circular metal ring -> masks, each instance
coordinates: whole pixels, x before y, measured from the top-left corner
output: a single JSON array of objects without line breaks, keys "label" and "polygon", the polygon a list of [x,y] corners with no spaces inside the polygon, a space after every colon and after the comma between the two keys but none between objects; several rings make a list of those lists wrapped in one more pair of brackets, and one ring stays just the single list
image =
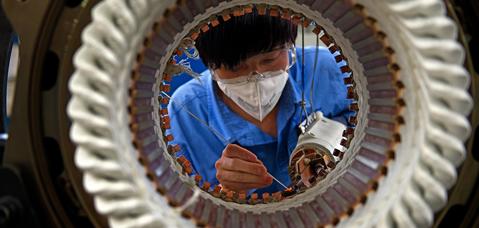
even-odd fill
[{"label": "circular metal ring", "polygon": [[[177,171],[176,163],[167,153],[167,146],[160,139],[157,152],[147,154],[148,161],[157,161],[157,167],[147,170],[138,161],[138,153],[132,143],[134,139],[128,107],[133,91],[129,89],[132,82],[131,72],[137,72],[140,79],[156,85],[148,96],[158,97],[167,61],[183,37],[198,29],[198,24],[213,15],[238,6],[251,4],[251,1],[187,1],[155,3],[151,1],[105,0],[94,9],[92,24],[85,29],[83,37],[84,44],[77,53],[74,62],[77,69],[70,82],[71,100],[67,111],[73,122],[70,136],[78,146],[76,153],[76,164],[84,171],[85,188],[94,195],[97,209],[108,216],[111,226],[185,226],[193,222],[217,226],[257,224],[285,226],[301,226],[338,224],[346,226],[399,225],[428,225],[432,223],[432,214],[446,202],[446,191],[455,181],[455,167],[461,163],[465,152],[462,143],[469,135],[469,125],[464,116],[471,110],[472,102],[466,91],[469,81],[466,71],[462,68],[463,50],[455,41],[455,33],[443,33],[443,27],[456,28],[445,16],[442,1],[326,1],[253,1],[260,3],[292,9],[314,20],[332,35],[346,58],[352,71],[359,105],[355,133],[346,156],[323,182],[291,200],[286,200],[271,205],[237,205],[219,200],[203,192]],[[172,18],[156,25],[161,31],[157,51],[166,51],[149,59],[156,65],[154,69],[136,68],[137,56],[145,46],[144,41],[159,18]],[[155,141],[154,136],[162,134],[160,114],[158,101],[145,99],[145,108],[131,111],[138,113],[149,113],[155,134],[148,140]],[[185,17],[167,17],[175,8]],[[186,220],[180,215],[191,216],[194,220]],[[446,21],[446,23],[434,23],[434,19]],[[394,64],[389,57],[394,52]],[[358,207],[366,198],[368,202]]]}]

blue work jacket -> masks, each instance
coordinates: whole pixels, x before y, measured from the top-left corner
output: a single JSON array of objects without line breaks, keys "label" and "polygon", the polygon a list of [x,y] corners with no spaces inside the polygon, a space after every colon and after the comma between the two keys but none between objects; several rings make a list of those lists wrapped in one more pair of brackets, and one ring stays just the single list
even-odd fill
[{"label": "blue work jacket", "polygon": [[[255,125],[245,120],[229,108],[216,94],[218,88],[209,71],[202,72],[201,81],[191,80],[177,89],[174,93],[168,106],[171,122],[171,129],[166,133],[171,133],[174,137],[172,144],[179,144],[181,149],[176,156],[184,155],[191,163],[195,173],[199,173],[203,177],[202,182],[207,181],[214,185],[219,184],[216,175],[215,162],[221,157],[223,149],[230,143],[235,143],[253,152],[264,164],[269,172],[287,186],[291,183],[287,169],[290,155],[297,144],[298,136],[298,126],[305,117],[301,111],[302,91],[304,91],[307,113],[318,110],[323,112],[326,117],[332,118],[345,124],[352,113],[347,109],[351,101],[347,99],[347,89],[343,79],[349,75],[341,73],[340,68],[345,62],[336,63],[334,56],[325,48],[318,48],[318,59],[315,73],[313,72],[316,53],[316,47],[304,49],[304,56],[301,48],[297,48],[297,62],[289,71],[289,79],[278,102],[279,108],[277,116],[277,137],[266,134]],[[271,186],[253,190],[260,195],[264,192],[275,192],[285,190],[274,180]],[[310,99],[310,93],[313,87],[313,107],[311,110]],[[301,67],[304,58],[304,82]]]}]

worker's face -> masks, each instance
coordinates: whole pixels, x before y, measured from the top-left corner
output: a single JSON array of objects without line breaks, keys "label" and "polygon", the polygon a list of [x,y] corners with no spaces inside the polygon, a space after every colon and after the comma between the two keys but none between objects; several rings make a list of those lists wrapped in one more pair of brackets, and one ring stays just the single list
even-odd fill
[{"label": "worker's face", "polygon": [[253,74],[254,72],[261,73],[270,71],[274,71],[283,70],[287,68],[289,63],[288,52],[289,48],[279,48],[272,51],[256,55],[249,58],[239,64],[232,69],[228,69],[223,66],[215,70],[214,69],[214,74],[221,79],[232,79],[238,77],[249,75]]}]

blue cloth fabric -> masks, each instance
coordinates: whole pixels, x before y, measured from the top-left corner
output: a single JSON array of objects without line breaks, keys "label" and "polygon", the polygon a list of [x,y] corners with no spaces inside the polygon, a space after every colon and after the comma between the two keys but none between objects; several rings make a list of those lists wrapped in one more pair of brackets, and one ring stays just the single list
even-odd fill
[{"label": "blue cloth fabric", "polygon": [[[276,138],[263,132],[255,125],[245,120],[229,108],[215,95],[218,89],[208,70],[202,73],[201,82],[197,80],[192,80],[180,87],[173,95],[168,107],[171,120],[171,129],[166,133],[172,133],[174,137],[173,144],[180,144],[181,150],[176,156],[183,155],[192,162],[194,172],[198,173],[203,177],[203,181],[207,181],[214,185],[219,184],[216,178],[215,162],[221,157],[223,149],[230,143],[235,143],[253,152],[264,164],[269,172],[287,186],[291,183],[287,170],[289,158],[298,141],[298,125],[305,116],[301,117],[301,101],[303,88],[307,111],[311,112],[310,102],[311,80],[314,74],[313,110],[320,110],[328,117],[346,123],[348,118],[352,113],[347,110],[350,102],[346,97],[347,92],[343,79],[346,75],[341,73],[339,68],[344,62],[336,63],[334,56],[325,48],[318,48],[318,59],[315,74],[313,70],[316,48],[312,48],[305,48],[303,56],[302,49],[297,48],[297,63],[290,69],[289,79],[284,89],[278,105],[277,125],[278,133]],[[254,190],[259,194],[266,192],[275,192],[285,190],[273,180],[273,184],[265,188]],[[304,57],[305,69],[303,83],[301,66]],[[190,114],[193,114],[202,120],[198,120]]]}]

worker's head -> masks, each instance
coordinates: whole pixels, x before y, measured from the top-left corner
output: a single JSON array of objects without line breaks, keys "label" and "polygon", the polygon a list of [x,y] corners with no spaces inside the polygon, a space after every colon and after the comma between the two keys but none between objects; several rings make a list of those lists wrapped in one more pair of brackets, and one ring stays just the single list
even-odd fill
[{"label": "worker's head", "polygon": [[257,9],[253,8],[253,13],[245,14],[244,16],[234,17],[227,21],[223,21],[222,17],[218,17],[220,24],[212,28],[208,31],[200,35],[196,42],[196,46],[205,65],[215,72],[215,76],[226,79],[247,75],[253,72],[258,72],[275,71],[281,69],[285,69],[288,64],[288,47],[294,44],[297,34],[297,27],[289,21],[281,18],[262,15],[258,15]]},{"label": "worker's head", "polygon": [[203,61],[211,71],[221,91],[238,105],[244,111],[254,118],[262,121],[273,109],[277,104],[288,79],[289,49],[294,43],[297,35],[297,27],[288,20],[277,17],[259,15],[255,7],[252,13],[225,21],[219,18],[220,24],[212,28],[207,32],[202,34],[197,40],[196,46]]}]

